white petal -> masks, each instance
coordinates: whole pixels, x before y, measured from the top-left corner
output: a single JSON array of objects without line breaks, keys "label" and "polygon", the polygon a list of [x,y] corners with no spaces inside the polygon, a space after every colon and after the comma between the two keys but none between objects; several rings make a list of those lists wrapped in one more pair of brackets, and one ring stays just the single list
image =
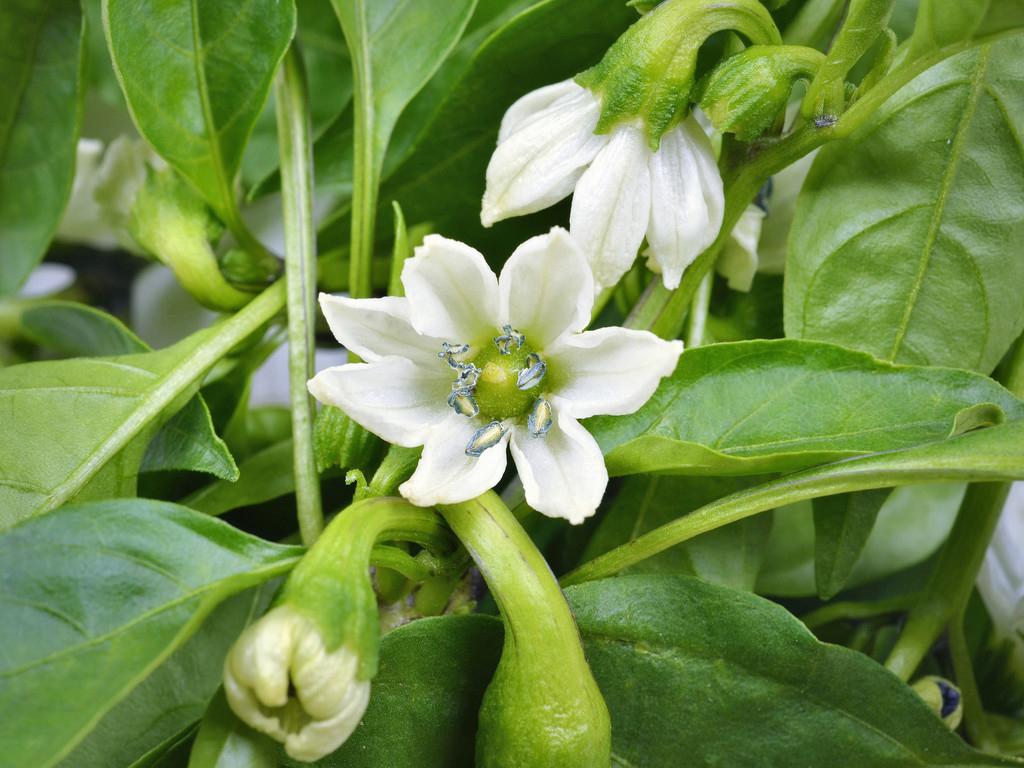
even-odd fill
[{"label": "white petal", "polygon": [[552,205],[570,194],[584,170],[609,138],[593,134],[600,114],[600,100],[589,91],[573,83],[564,87],[565,92],[541,109],[531,113],[549,94],[533,99],[531,94],[523,98],[531,100],[522,105],[517,101],[504,121],[500,141],[488,165],[480,221],[487,227],[500,220],[541,210]]},{"label": "white petal", "polygon": [[552,341],[568,331],[579,332],[589,323],[594,297],[593,278],[588,264],[580,249],[565,230],[555,226],[548,234],[534,237],[520,245],[509,258],[501,272],[499,283],[502,305],[510,324],[525,335],[531,346],[541,350]]},{"label": "white petal", "polygon": [[534,119],[546,119],[545,111],[557,101],[565,97],[577,96],[582,89],[571,77],[570,78],[559,82],[530,91],[515,102],[508,109],[503,116],[498,135],[498,144],[504,142],[508,137]]},{"label": "white petal", "polygon": [[441,339],[419,334],[412,326],[409,320],[409,306],[407,298],[389,297],[374,299],[355,299],[321,293],[319,299],[321,309],[335,338],[344,346],[366,361],[375,361],[386,356],[399,356],[408,358],[425,366],[436,365],[439,361],[437,354],[441,348]]},{"label": "white petal", "polygon": [[755,274],[758,269],[758,244],[765,215],[763,209],[752,204],[747,206],[733,230],[715,265],[717,271],[727,278],[729,287],[739,291],[749,291]]},{"label": "white petal", "polygon": [[628,125],[615,128],[608,144],[600,152],[576,185],[570,216],[570,231],[590,262],[599,288],[613,286],[631,266],[644,237],[650,215],[651,185],[648,161],[651,154],[642,131],[636,126]]},{"label": "white petal", "polygon": [[319,402],[340,408],[359,424],[388,442],[407,447],[422,446],[432,427],[452,412],[446,404],[452,378],[449,370],[439,365],[436,372],[399,357],[388,357],[368,364],[351,364],[325,369],[308,382],[308,389]]},{"label": "white petal", "polygon": [[544,437],[533,437],[522,427],[514,427],[511,443],[512,455],[524,488],[527,503],[534,509],[550,517],[561,517],[576,525],[595,513],[609,481],[602,453],[596,441],[566,410],[560,398],[553,398],[552,405],[555,411],[555,423]]},{"label": "white petal", "polygon": [[464,243],[436,235],[428,235],[415,251],[415,256],[405,262],[401,278],[409,303],[409,315],[412,325],[422,334],[441,338],[452,343],[470,343],[492,337],[501,326],[499,311],[497,279],[481,254]]},{"label": "white petal", "polygon": [[682,341],[664,341],[650,332],[611,327],[607,327],[564,338],[554,350],[548,350],[549,370],[557,373],[558,385],[554,393],[566,401],[573,417],[584,418],[599,414],[622,415],[635,412],[652,396],[662,378],[673,373],[683,348]]},{"label": "white petal", "polygon": [[475,458],[466,455],[465,449],[476,430],[482,425],[479,421],[454,414],[432,430],[426,441],[421,458],[414,473],[399,489],[402,496],[418,506],[432,506],[437,504],[462,502],[475,497],[496,485],[503,475],[507,463],[506,448],[509,438],[507,431],[498,443]]},{"label": "white petal", "polygon": [[724,209],[724,196],[721,179],[710,142],[692,115],[663,136],[658,150],[649,158],[652,188],[649,226],[647,230],[648,256],[660,269],[665,286],[670,289],[678,287],[683,272],[715,239],[721,226]]}]

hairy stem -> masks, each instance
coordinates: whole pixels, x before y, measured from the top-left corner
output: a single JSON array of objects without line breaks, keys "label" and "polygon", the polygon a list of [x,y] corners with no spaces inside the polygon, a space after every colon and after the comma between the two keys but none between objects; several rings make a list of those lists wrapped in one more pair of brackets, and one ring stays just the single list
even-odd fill
[{"label": "hairy stem", "polygon": [[298,522],[303,543],[310,546],[324,530],[319,481],[313,449],[314,404],[305,384],[314,374],[314,348],[316,273],[316,246],[313,213],[313,177],[311,129],[307,86],[301,56],[293,44],[286,54],[275,82],[275,94],[280,151],[283,213],[285,235],[290,393],[293,441],[293,464]]}]

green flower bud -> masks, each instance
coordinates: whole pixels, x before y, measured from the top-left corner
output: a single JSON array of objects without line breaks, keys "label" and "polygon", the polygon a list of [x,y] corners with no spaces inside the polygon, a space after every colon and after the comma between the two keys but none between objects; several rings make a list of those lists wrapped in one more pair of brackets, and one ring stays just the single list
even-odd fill
[{"label": "green flower bud", "polygon": [[476,764],[480,768],[608,768],[611,760],[610,721],[607,708],[584,657],[580,637],[569,608],[545,560],[510,511],[492,491],[472,501],[442,507],[442,514],[476,561],[500,609],[506,628],[502,657],[483,700],[477,733]]},{"label": "green flower bud", "polygon": [[733,133],[742,141],[751,141],[769,129],[786,107],[794,84],[798,79],[811,79],[825,59],[824,53],[802,46],[762,46],[757,44],[727,59],[717,66],[704,83],[699,101],[701,108],[721,133]]},{"label": "green flower bud", "polygon": [[370,682],[377,672],[380,630],[376,598],[368,571],[377,540],[410,540],[445,554],[454,548],[454,542],[437,514],[392,498],[379,498],[352,505],[337,515],[286,581],[271,610],[242,633],[225,660],[224,685],[230,707],[244,722],[284,743],[287,753],[296,759],[310,762],[334,751],[348,738],[363,716],[369,700]]},{"label": "green flower bud", "polygon": [[955,730],[960,724],[963,713],[962,697],[959,689],[946,679],[936,676],[928,676],[918,679],[911,687],[944,722],[951,730]]},{"label": "green flower bud", "polygon": [[159,171],[150,171],[136,198],[130,213],[128,225],[131,235],[144,250],[171,268],[184,288],[205,307],[220,311],[233,311],[248,303],[254,295],[239,290],[228,283],[220,271],[217,258],[209,243],[223,233],[223,227],[193,190],[171,169]]},{"label": "green flower bud", "polygon": [[601,96],[603,110],[595,132],[607,134],[616,124],[642,118],[651,148],[656,149],[663,134],[687,114],[697,63],[698,50],[709,36],[725,30],[735,30],[755,44],[781,44],[781,37],[768,11],[758,0],[666,0],[631,26],[612,46],[599,64],[576,77],[578,83]]}]

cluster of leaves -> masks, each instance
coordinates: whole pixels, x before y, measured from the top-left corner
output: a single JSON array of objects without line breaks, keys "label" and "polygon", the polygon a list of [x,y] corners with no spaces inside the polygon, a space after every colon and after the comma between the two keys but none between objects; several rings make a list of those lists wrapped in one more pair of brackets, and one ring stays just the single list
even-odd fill
[{"label": "cluster of leaves", "polygon": [[[319,225],[322,288],[345,290],[353,212],[378,185],[381,201],[397,201],[408,222],[471,243],[496,260],[566,216],[560,208],[483,229],[477,220],[486,167],[505,108],[529,90],[570,76],[592,65],[637,16],[626,4],[600,0],[102,0],[9,0],[0,11],[0,149],[0,366],[0,739],[10,766],[288,765],[277,746],[240,725],[217,693],[224,655],[243,627],[263,610],[276,583],[303,555],[290,541],[295,531],[291,428],[284,409],[248,406],[252,375],[277,344],[284,289],[275,284],[234,314],[165,348],[152,350],[115,316],[71,297],[20,299],[16,293],[40,260],[68,256],[52,239],[70,195],[79,133],[132,124],[244,248],[247,210],[271,202],[280,185],[271,83],[289,44],[298,40],[310,76],[316,194],[327,212]],[[530,532],[565,581],[591,666],[611,711],[616,764],[675,767],[683,753],[695,764],[806,765],[1005,765],[1010,759],[974,750],[941,723],[914,692],[881,666],[899,628],[896,616],[926,584],[967,483],[1024,479],[1024,402],[990,377],[1024,330],[1024,264],[1016,246],[1024,236],[1024,42],[1017,0],[962,3],[899,0],[891,23],[906,41],[892,92],[874,105],[870,89],[851,107],[864,113],[857,129],[821,149],[789,215],[779,176],[764,234],[786,242],[785,281],[763,273],[742,297],[715,285],[704,335],[637,414],[590,420],[615,480],[598,518],[578,530],[530,518]],[[472,765],[475,714],[500,653],[502,625],[491,615],[424,618],[385,635],[370,710],[351,740],[322,766]],[[337,507],[352,498],[339,469],[373,470],[382,447],[338,415],[326,415],[319,439],[324,498]],[[842,17],[842,2],[793,1],[774,11],[788,41],[825,46]],[[620,323],[648,279],[636,271],[627,277],[601,321]],[[1024,721],[1008,706],[1000,733],[1004,753],[1021,749]],[[794,616],[823,606],[849,609],[811,631]],[[359,151],[367,152],[369,178],[353,178]],[[949,674],[948,655],[940,649],[926,664]],[[376,237],[386,247],[391,223],[380,216]],[[373,288],[387,289],[384,257]],[[982,699],[1002,698],[981,681]]]}]

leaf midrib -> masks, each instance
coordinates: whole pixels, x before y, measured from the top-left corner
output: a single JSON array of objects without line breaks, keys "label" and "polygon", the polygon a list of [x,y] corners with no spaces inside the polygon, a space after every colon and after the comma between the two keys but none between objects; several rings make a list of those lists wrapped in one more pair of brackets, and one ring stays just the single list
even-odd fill
[{"label": "leaf midrib", "polygon": [[[991,56],[991,46],[980,47],[976,70],[971,79],[968,100],[959,120],[950,152],[949,161],[942,178],[931,221],[921,250],[918,269],[888,357],[889,361],[895,361],[909,329],[910,321],[926,276],[944,217],[949,194],[958,171],[968,133],[977,108]],[[985,345],[981,344],[979,351],[979,358],[983,355]]]}]

